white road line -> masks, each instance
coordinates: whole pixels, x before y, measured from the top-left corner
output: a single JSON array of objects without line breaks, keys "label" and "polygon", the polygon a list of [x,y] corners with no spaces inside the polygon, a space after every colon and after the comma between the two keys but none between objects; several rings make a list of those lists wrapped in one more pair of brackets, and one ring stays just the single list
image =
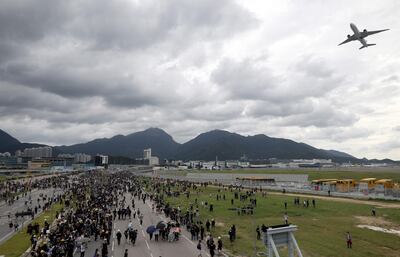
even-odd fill
[{"label": "white road line", "polygon": [[187,237],[183,234],[182,233],[183,238],[184,238],[191,243],[191,244],[196,246],[197,245],[193,242]]},{"label": "white road line", "polygon": [[[196,246],[196,244],[183,234],[182,235],[183,239],[184,238],[192,244],[192,245]],[[207,252],[203,252],[208,256],[210,256]]]},{"label": "white road line", "polygon": [[113,239],[112,246],[112,251],[114,251],[114,241]]},{"label": "white road line", "polygon": [[147,237],[146,236],[144,232],[144,230],[142,230],[142,233],[143,237]]},{"label": "white road line", "polygon": [[146,239],[145,241],[146,245],[148,249],[149,251],[150,249],[150,247]]},{"label": "white road line", "polygon": [[150,253],[150,257],[153,257],[153,255],[154,254]]}]

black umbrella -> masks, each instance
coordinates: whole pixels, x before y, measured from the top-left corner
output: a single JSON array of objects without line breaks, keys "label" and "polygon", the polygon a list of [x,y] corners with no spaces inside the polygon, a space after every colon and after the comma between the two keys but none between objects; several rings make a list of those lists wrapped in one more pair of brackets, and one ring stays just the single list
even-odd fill
[{"label": "black umbrella", "polygon": [[163,222],[165,221],[160,221],[156,226],[156,228],[160,230],[164,230],[167,226],[167,223]]}]

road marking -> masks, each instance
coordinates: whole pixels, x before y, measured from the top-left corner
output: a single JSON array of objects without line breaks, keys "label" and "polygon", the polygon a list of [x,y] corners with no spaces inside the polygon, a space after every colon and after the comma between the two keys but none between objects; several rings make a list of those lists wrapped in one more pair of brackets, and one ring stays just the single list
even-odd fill
[{"label": "road marking", "polygon": [[150,256],[153,257],[153,255],[154,254],[150,253]]},{"label": "road marking", "polygon": [[183,239],[184,238],[192,244],[193,245],[197,245],[193,242],[187,237],[183,234],[182,235]]},{"label": "road marking", "polygon": [[146,245],[148,249],[149,251],[150,249],[150,247],[146,239],[145,241]]},{"label": "road marking", "polygon": [[112,243],[112,251],[114,251],[114,240]]},{"label": "road marking", "polygon": [[144,230],[142,230],[143,237],[146,237],[145,232],[144,234]]}]

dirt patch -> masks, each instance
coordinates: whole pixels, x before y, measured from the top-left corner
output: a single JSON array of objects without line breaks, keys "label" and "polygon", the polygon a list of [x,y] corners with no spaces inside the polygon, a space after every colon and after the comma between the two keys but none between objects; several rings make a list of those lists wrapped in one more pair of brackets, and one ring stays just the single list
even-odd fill
[{"label": "dirt patch", "polygon": [[225,223],[221,222],[216,222],[216,226],[219,227],[225,227]]},{"label": "dirt patch", "polygon": [[395,235],[400,236],[400,225],[391,222],[386,220],[382,217],[362,216],[354,216],[358,221],[358,222],[362,224],[358,224],[357,227],[361,228],[370,229],[370,230],[382,232]]},{"label": "dirt patch", "polygon": [[386,220],[382,217],[364,216],[354,216],[358,221],[359,223],[372,226],[377,226],[387,228],[394,228],[398,226],[398,225]]},{"label": "dirt patch", "polygon": [[357,225],[357,227],[362,228],[371,229],[369,230],[377,231],[385,233],[392,234],[399,236],[400,236],[400,230],[390,229],[388,229],[376,226],[366,225]]}]

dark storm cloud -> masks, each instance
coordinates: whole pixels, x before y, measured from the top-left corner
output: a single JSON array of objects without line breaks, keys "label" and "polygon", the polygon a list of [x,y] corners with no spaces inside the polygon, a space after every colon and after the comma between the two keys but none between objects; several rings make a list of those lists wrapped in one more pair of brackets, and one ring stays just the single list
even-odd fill
[{"label": "dark storm cloud", "polygon": [[1,83],[0,88],[0,107],[7,108],[7,113],[14,113],[22,108],[25,113],[26,109],[41,110],[45,110],[55,112],[68,112],[72,109],[73,111],[75,105],[71,105],[71,102],[64,98],[34,89],[15,85]]},{"label": "dark storm cloud", "polygon": [[[227,0],[203,0],[187,1],[183,0],[163,1],[156,1],[151,0],[138,3],[125,1],[84,1],[84,8],[79,8],[72,21],[67,28],[78,37],[92,41],[94,46],[102,48],[138,49],[151,47],[156,44],[172,43],[178,46],[188,45],[195,40],[199,39],[204,40],[222,39],[233,35],[240,31],[245,30],[257,24],[257,20],[246,10],[233,1]],[[171,38],[173,42],[165,42]]]},{"label": "dark storm cloud", "polygon": [[147,85],[138,81],[131,77],[118,76],[118,70],[114,75],[112,70],[90,69],[83,69],[65,66],[54,66],[44,67],[22,64],[11,64],[0,69],[0,78],[4,81],[18,85],[22,85],[34,89],[39,89],[43,92],[47,92],[66,99],[78,99],[96,97],[102,97],[110,106],[129,107],[137,107],[145,105],[157,105],[165,103],[172,100],[150,91],[146,91],[146,86],[150,87],[152,85]]},{"label": "dark storm cloud", "polygon": [[[257,21],[248,11],[234,2],[228,0],[214,1],[209,0],[203,1],[145,1],[141,2],[84,0],[75,2],[47,0],[39,4],[34,1],[6,1],[1,3],[0,14],[0,81],[41,90],[68,99],[102,97],[108,105],[126,108],[134,108],[146,105],[162,105],[174,101],[174,97],[165,97],[164,91],[147,82],[147,78],[136,80],[135,72],[139,76],[152,76],[154,67],[130,67],[133,75],[126,77],[122,75],[128,69],[118,62],[118,57],[123,53],[137,57],[132,52],[145,48],[152,54],[157,55],[165,48],[164,55],[181,51],[198,40],[206,41],[221,40],[257,25]],[[75,42],[84,46],[72,50],[77,59],[81,58],[79,65],[75,65],[76,60],[70,61],[68,56],[64,56],[57,48],[69,42]],[[54,49],[52,55],[42,55],[35,53],[44,47],[46,53]],[[82,58],[98,60],[97,62],[81,64],[87,62]],[[98,49],[93,51],[87,48],[93,47]],[[163,78],[163,73],[157,75]],[[80,58],[79,51],[83,52]]]},{"label": "dark storm cloud", "polygon": [[19,1],[9,0],[2,0],[0,4],[0,40],[6,40],[17,43],[20,42],[36,41],[48,36],[49,33],[54,33],[62,27],[63,23],[68,16],[68,12],[70,9],[68,7],[67,1],[41,0],[40,2],[32,0],[23,0]]}]

